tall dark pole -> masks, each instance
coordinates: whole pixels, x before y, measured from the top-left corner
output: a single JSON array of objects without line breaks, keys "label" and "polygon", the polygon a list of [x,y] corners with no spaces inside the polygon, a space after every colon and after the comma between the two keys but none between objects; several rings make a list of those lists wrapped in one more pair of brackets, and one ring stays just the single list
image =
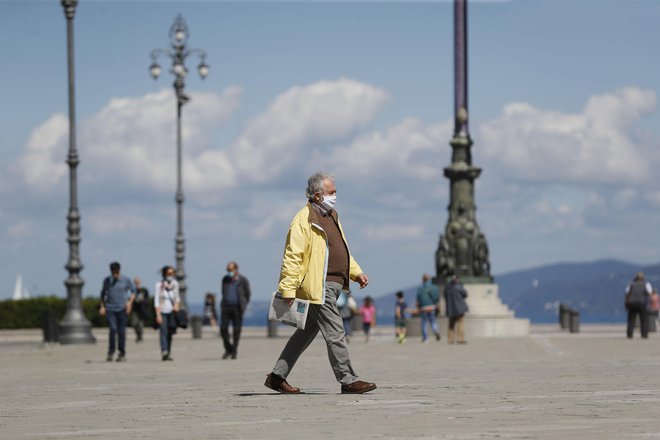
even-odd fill
[{"label": "tall dark pole", "polygon": [[85,281],[79,276],[83,268],[80,259],[79,248],[80,240],[80,214],[78,208],[77,183],[77,168],[79,161],[76,145],[74,74],[74,44],[73,21],[78,0],[61,0],[67,22],[68,83],[69,123],[69,146],[67,162],[69,166],[70,174],[69,188],[70,192],[70,204],[67,217],[68,227],[69,258],[66,265],[69,275],[64,284],[67,289],[67,311],[63,320],[60,324],[60,334],[59,339],[61,344],[96,343],[95,339],[91,332],[91,325],[84,315],[82,308],[82,288]]},{"label": "tall dark pole", "polygon": [[467,0],[456,0],[454,6],[454,39],[455,43],[454,58],[454,112],[455,118],[454,137],[458,136],[469,137],[468,128],[467,65]]},{"label": "tall dark pole", "polygon": [[480,175],[481,169],[472,165],[471,147],[472,143],[469,133],[467,51],[467,0],[454,0],[454,114],[455,120],[453,137],[450,143],[452,150],[452,164],[444,170],[444,174],[450,181],[450,202],[448,208],[449,216],[444,235],[440,236],[439,244],[436,256],[437,280],[443,282],[451,275],[458,275],[466,282],[480,283],[491,282],[488,244],[484,235],[480,230],[476,218],[476,207],[474,195],[474,182]]},{"label": "tall dark pole", "polygon": [[174,87],[176,98],[176,126],[177,148],[176,155],[177,183],[175,199],[177,208],[177,219],[175,243],[176,276],[179,283],[179,290],[183,308],[187,309],[185,259],[185,239],[183,229],[183,208],[184,196],[182,184],[182,137],[181,124],[182,108],[191,98],[184,93],[185,84],[184,80],[187,73],[185,61],[188,56],[194,53],[198,54],[200,58],[198,69],[200,75],[203,80],[209,73],[209,67],[205,62],[206,52],[200,49],[189,49],[187,45],[189,34],[188,29],[183,17],[179,14],[170,30],[171,45],[170,49],[157,49],[152,52],[152,63],[150,67],[150,72],[153,78],[157,79],[162,69],[157,62],[158,55],[164,54],[170,57],[172,61],[171,73],[175,75]]}]

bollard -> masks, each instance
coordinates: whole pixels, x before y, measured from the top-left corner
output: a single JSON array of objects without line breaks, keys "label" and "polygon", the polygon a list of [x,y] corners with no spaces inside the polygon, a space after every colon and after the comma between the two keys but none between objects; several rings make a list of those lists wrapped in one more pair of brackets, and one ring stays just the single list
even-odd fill
[{"label": "bollard", "polygon": [[202,337],[202,317],[198,315],[193,315],[190,321],[191,321],[191,325],[192,335],[193,339],[201,339]]},{"label": "bollard", "polygon": [[353,315],[351,322],[351,328],[353,332],[361,332],[363,329],[362,317],[361,314],[357,313]]},{"label": "bollard", "polygon": [[657,315],[653,312],[647,312],[647,328],[649,332],[658,332],[656,324]]},{"label": "bollard", "polygon": [[59,327],[57,313],[53,310],[48,310],[43,312],[42,319],[43,341],[53,343],[59,343]]},{"label": "bollard", "polygon": [[277,337],[277,331],[278,321],[272,320],[268,320],[267,330],[268,332],[267,334],[269,338],[273,338]]},{"label": "bollard", "polygon": [[564,304],[560,304],[559,312],[559,316],[560,324],[561,329],[568,329],[570,325],[570,314],[571,310],[568,306]]},{"label": "bollard", "polygon": [[579,333],[580,327],[580,312],[576,310],[570,310],[570,333]]}]

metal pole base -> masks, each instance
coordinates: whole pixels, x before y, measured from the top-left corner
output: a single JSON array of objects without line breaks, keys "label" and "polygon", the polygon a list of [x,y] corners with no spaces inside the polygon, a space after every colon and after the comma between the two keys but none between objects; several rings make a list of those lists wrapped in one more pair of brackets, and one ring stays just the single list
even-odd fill
[{"label": "metal pole base", "polygon": [[84,343],[95,344],[97,339],[93,336],[91,329],[91,325],[87,319],[82,316],[77,317],[73,317],[68,312],[64,319],[60,322],[59,331],[59,340],[60,344],[82,344]]}]

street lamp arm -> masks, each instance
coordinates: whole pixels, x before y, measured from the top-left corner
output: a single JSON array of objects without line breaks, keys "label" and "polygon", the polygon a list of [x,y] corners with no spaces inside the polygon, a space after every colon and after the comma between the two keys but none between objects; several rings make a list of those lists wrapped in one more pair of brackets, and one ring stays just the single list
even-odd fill
[{"label": "street lamp arm", "polygon": [[188,55],[197,54],[202,62],[203,61],[204,61],[207,55],[206,51],[202,49],[193,48],[188,50],[185,55],[187,57]]},{"label": "street lamp arm", "polygon": [[175,55],[170,49],[156,49],[152,50],[151,55],[152,61],[157,61],[158,57],[163,54],[166,55],[172,59],[176,56]]}]

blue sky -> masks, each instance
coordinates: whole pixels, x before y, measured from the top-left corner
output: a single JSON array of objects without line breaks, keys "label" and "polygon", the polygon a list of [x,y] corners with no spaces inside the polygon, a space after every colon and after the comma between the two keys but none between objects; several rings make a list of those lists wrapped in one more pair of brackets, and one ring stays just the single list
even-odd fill
[{"label": "blue sky", "polygon": [[[301,205],[307,176],[321,168],[337,174],[338,207],[353,253],[373,281],[364,293],[377,295],[417,283],[423,272],[433,272],[437,240],[445,225],[449,186],[441,171],[449,162],[453,99],[452,2],[122,2],[82,0],[76,13],[76,86],[81,210],[84,295],[96,295],[110,260],[122,261],[126,273],[153,285],[158,267],[174,261],[174,104],[169,73],[155,82],[148,76],[150,50],[167,46],[169,26],[180,12],[190,26],[190,45],[207,50],[211,73],[204,82],[191,73],[186,86],[193,99],[184,109],[184,167],[186,263],[191,301],[200,301],[205,291],[216,291],[227,261],[234,258],[253,283],[256,298],[265,298],[275,287],[287,224]],[[489,1],[469,3],[469,99],[474,162],[484,170],[476,186],[478,220],[490,243],[492,270],[497,274],[551,262],[619,258],[642,264],[658,262],[660,194],[654,173],[660,163],[657,96],[660,79],[655,43],[660,40],[660,3],[653,1]],[[65,22],[60,2],[0,1],[0,24],[5,31],[0,126],[0,298],[10,297],[18,273],[34,294],[64,294],[68,193]],[[190,58],[187,64],[193,73],[198,60]]]}]

